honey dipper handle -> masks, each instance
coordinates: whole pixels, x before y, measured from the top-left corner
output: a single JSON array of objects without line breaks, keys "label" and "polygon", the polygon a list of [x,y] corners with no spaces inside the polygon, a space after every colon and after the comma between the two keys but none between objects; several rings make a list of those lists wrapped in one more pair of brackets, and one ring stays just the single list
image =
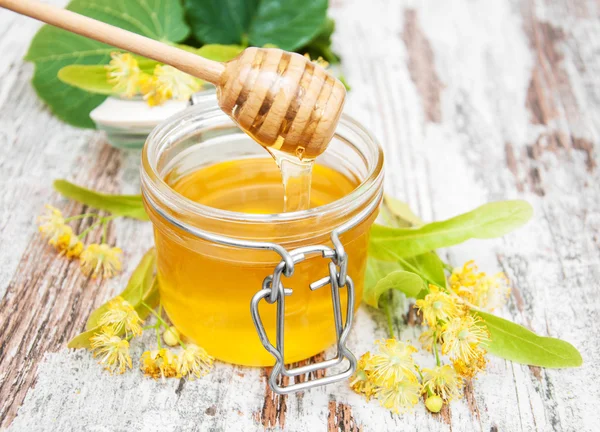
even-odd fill
[{"label": "honey dipper handle", "polygon": [[184,72],[214,84],[219,84],[221,75],[225,68],[224,64],[204,58],[200,56],[166,44],[70,11],[40,2],[36,0],[0,0],[0,6],[18,13],[66,30],[160,62],[170,65]]}]

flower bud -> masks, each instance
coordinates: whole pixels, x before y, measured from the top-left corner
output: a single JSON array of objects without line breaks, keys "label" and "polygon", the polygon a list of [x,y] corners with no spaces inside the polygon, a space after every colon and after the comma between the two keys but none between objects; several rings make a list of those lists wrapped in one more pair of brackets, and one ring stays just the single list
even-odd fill
[{"label": "flower bud", "polygon": [[443,405],[443,401],[441,397],[436,395],[435,395],[428,397],[425,402],[425,404],[428,410],[433,413],[437,413],[441,410]]},{"label": "flower bud", "polygon": [[179,341],[180,335],[177,329],[173,326],[171,326],[171,327],[164,331],[162,336],[165,343],[169,346],[173,347],[178,345]]}]

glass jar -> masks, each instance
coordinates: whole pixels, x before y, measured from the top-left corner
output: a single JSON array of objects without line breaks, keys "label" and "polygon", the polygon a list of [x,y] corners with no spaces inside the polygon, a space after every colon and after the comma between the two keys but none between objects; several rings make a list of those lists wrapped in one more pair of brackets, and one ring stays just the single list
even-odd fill
[{"label": "glass jar", "polygon": [[[361,300],[368,245],[369,229],[375,218],[382,194],[383,174],[383,154],[375,140],[358,122],[347,116],[342,116],[335,136],[326,152],[316,161],[358,181],[356,189],[339,200],[304,211],[275,214],[252,214],[217,209],[189,200],[172,189],[172,180],[219,162],[246,158],[269,157],[268,153],[245,134],[218,107],[216,98],[204,98],[199,105],[191,107],[162,123],[148,137],[142,155],[141,179],[145,206],[153,224],[157,256],[157,267],[162,305],[169,318],[182,334],[204,348],[217,359],[231,363],[253,366],[274,365],[274,357],[263,347],[252,319],[250,309],[251,300],[282,261],[282,256],[273,250],[242,247],[224,243],[215,239],[233,239],[236,243],[275,244],[285,252],[306,246],[325,245],[332,249],[331,233],[336,228],[362,218],[357,224],[341,234],[340,240],[348,256],[347,273],[355,282],[355,311]],[[295,362],[322,352],[336,341],[331,292],[327,288],[311,290],[309,285],[329,274],[327,257],[312,254],[296,264],[291,277],[281,276],[282,284],[293,291],[285,299],[285,363]],[[258,310],[268,338],[273,342],[276,337],[276,305],[261,301]],[[347,301],[346,291],[340,290],[342,305]]]}]

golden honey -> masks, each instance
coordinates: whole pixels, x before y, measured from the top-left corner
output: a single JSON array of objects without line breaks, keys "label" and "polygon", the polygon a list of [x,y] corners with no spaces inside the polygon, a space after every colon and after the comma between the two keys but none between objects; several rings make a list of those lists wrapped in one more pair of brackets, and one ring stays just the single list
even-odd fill
[{"label": "golden honey", "polygon": [[[348,256],[348,274],[355,283],[355,310],[361,301],[366,260],[369,229],[376,215],[375,208],[381,198],[383,178],[383,157],[377,143],[357,122],[343,115],[335,135],[326,152],[318,158],[313,170],[309,209],[283,214],[284,196],[281,173],[272,158],[246,135],[220,111],[215,100],[203,105],[191,108],[161,125],[148,138],[142,157],[142,190],[146,209],[153,223],[161,301],[169,318],[182,334],[204,348],[217,359],[232,363],[253,366],[273,365],[275,360],[262,345],[251,317],[250,304],[254,295],[264,288],[263,283],[281,261],[281,256],[274,251],[241,247],[239,242],[255,242],[275,244],[289,252],[301,247],[323,245],[332,247],[331,232],[364,216],[361,221],[339,236]],[[313,255],[295,265],[292,277],[282,276],[282,284],[293,292],[285,298],[284,343],[284,359],[287,364],[307,358],[333,346],[336,336],[330,285],[311,292],[309,285],[329,275],[329,258]],[[275,345],[277,305],[260,301],[259,312],[269,340]],[[346,309],[346,288],[340,288],[342,311]]]},{"label": "golden honey", "polygon": [[[196,252],[171,238],[186,235],[176,230],[167,235],[155,229],[156,244],[159,256],[159,273],[161,301],[169,317],[180,331],[220,360],[253,366],[273,364],[273,358],[260,343],[249,312],[249,300],[261,288],[264,278],[272,273],[278,259],[261,264],[252,262],[260,252],[248,250],[236,254],[233,262],[227,256],[219,257]],[[219,163],[199,170],[181,178],[170,185],[174,190],[192,201],[223,210],[259,214],[280,213],[283,205],[283,190],[280,172],[271,158],[253,158]],[[283,280],[285,287],[293,289],[293,295],[286,298],[285,355],[286,362],[298,361],[323,350],[335,341],[330,289],[326,287],[316,291],[310,291],[309,284],[327,275],[327,260],[317,256],[299,264],[293,277]],[[357,187],[359,181],[346,177],[330,168],[317,164],[313,170],[311,197],[311,207],[318,207],[335,201],[347,195]],[[368,238],[368,219],[345,235],[351,239],[345,246],[350,259],[348,271],[356,281],[357,298],[361,297]],[[274,326],[276,306],[263,303],[259,310],[271,341],[275,338]],[[345,290],[342,290],[342,305],[346,302]]]}]

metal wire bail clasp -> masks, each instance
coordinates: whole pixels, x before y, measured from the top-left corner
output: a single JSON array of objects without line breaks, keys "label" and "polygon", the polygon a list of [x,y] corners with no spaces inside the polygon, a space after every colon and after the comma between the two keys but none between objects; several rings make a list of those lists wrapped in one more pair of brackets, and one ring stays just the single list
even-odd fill
[{"label": "metal wire bail clasp", "polygon": [[[263,282],[263,288],[253,296],[251,303],[251,314],[261,342],[267,351],[275,357],[276,361],[269,378],[269,383],[274,392],[280,394],[286,394],[332,383],[349,378],[354,372],[356,368],[356,358],[346,347],[345,342],[351,328],[354,309],[355,294],[353,281],[347,274],[347,257],[335,231],[332,238],[335,249],[321,245],[309,246],[296,249],[287,254],[276,267],[273,274],[266,277]],[[337,353],[334,358],[317,363],[286,370],[284,362],[285,297],[293,294],[292,290],[284,288],[281,278],[282,274],[288,277],[293,274],[295,265],[305,260],[307,255],[320,253],[323,258],[329,258],[329,275],[309,285],[312,291],[330,285],[336,336]],[[277,303],[276,336],[276,347],[270,342],[258,311],[259,302],[264,299],[269,303]],[[293,377],[328,368],[341,364],[344,360],[348,360],[348,366],[344,368],[342,372],[316,379],[293,384],[283,387],[278,384],[278,375]],[[347,292],[346,317],[345,322],[343,319],[340,290],[345,288]]]}]

